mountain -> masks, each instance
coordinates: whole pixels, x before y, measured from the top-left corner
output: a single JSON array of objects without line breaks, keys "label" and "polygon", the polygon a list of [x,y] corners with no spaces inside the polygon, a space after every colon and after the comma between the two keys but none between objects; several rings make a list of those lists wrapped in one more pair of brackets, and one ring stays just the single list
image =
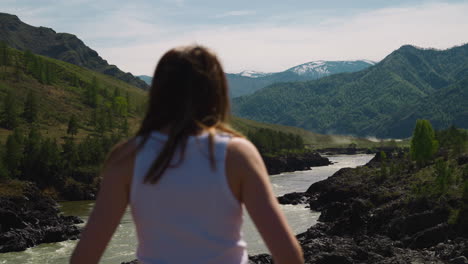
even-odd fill
[{"label": "mountain", "polygon": [[406,45],[393,52],[375,66],[353,73],[343,73],[325,77],[315,81],[282,83],[274,84],[249,95],[233,99],[233,112],[239,116],[260,121],[301,127],[318,133],[349,134],[362,136],[395,137],[406,137],[410,136],[416,119],[421,118],[429,119],[436,128],[443,128],[453,124],[459,127],[468,128],[468,84],[468,44],[446,50],[424,49]]},{"label": "mountain", "polygon": [[273,73],[265,73],[250,71],[246,71],[236,74],[227,74],[229,85],[231,92],[231,97],[239,97],[239,96],[251,94],[258,90],[274,83],[298,81],[306,81],[318,79],[327,76],[339,73],[348,72],[354,72],[362,70],[375,64],[376,63],[368,60],[344,61],[321,61],[313,61],[296,66],[281,72]]},{"label": "mountain", "polygon": [[138,75],[140,76],[135,76],[142,80],[149,85],[151,85],[152,79],[152,77],[151,76],[143,75]]},{"label": "mountain", "polygon": [[[313,79],[317,79],[326,76],[338,73],[347,72],[354,72],[359,71],[375,64],[375,62],[367,60],[347,61],[326,61],[320,60],[306,63],[291,68],[285,71],[287,72],[291,72],[299,76],[305,77]],[[295,81],[293,80],[284,80],[287,81]]]},{"label": "mountain", "polygon": [[11,47],[24,51],[29,50],[36,54],[39,54],[67,62],[93,70],[101,73],[106,74],[143,89],[148,89],[148,85],[143,81],[135,77],[130,73],[126,73],[122,71],[115,65],[109,65],[107,61],[100,57],[98,53],[87,46],[77,36],[66,33],[56,33],[53,29],[42,27],[36,27],[23,23],[17,16],[4,13],[0,13],[0,41],[4,42]]},{"label": "mountain", "polygon": [[252,70],[245,70],[241,72],[237,74],[237,75],[245,77],[256,78],[258,78],[268,76],[273,74],[275,73],[270,73],[260,72]]},{"label": "mountain", "polygon": [[[357,60],[355,61],[314,61],[306,63],[293,67],[282,72],[272,73],[267,73],[250,70],[243,71],[236,74],[230,73],[226,73],[230,92],[231,99],[239,96],[251,94],[258,90],[274,83],[284,82],[313,80],[333,74],[345,72],[354,72],[362,70],[375,64],[376,63],[368,60]],[[144,75],[138,77],[146,82],[151,85],[152,77]]]}]

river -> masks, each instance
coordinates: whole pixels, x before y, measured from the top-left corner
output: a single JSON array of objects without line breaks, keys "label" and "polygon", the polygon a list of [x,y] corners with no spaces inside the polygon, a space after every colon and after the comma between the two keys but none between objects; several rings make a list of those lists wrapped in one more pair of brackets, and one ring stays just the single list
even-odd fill
[{"label": "river", "polygon": [[[303,192],[313,183],[325,179],[341,168],[348,167],[354,167],[362,165],[368,162],[374,155],[341,155],[328,157],[334,164],[329,166],[315,167],[307,171],[300,171],[289,173],[284,173],[270,177],[274,191],[277,196],[292,192]],[[0,254],[0,264],[34,264],[38,263],[47,264],[62,264],[67,263],[70,255],[77,241],[64,241],[59,243],[42,244],[33,248],[30,248],[22,252],[13,252]],[[127,210],[100,263],[109,264],[117,264],[123,261],[129,261],[135,259],[136,238],[136,234],[131,215],[129,210]],[[311,211],[303,205],[282,205],[282,209],[286,216],[291,227],[296,234],[303,232],[316,223],[320,213]],[[250,255],[269,252],[268,251],[254,226],[247,213],[244,213],[244,222],[243,229],[244,237],[248,244],[248,251]],[[86,221],[94,202],[92,201],[79,201],[77,202],[64,202],[60,204],[62,212],[67,215],[76,215]]]}]

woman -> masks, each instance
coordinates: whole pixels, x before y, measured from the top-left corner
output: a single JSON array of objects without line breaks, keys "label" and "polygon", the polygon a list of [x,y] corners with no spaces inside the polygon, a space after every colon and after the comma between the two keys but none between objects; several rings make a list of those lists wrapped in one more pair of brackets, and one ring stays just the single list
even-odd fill
[{"label": "woman", "polygon": [[116,147],[110,154],[102,170],[103,181],[95,206],[71,259],[71,263],[97,263],[116,228],[128,204],[130,204],[139,242],[137,256],[140,263],[209,263],[232,264],[248,263],[245,245],[241,235],[242,205],[246,208],[270,251],[276,264],[288,264],[303,263],[302,250],[288,226],[271,188],[265,166],[257,150],[250,142],[228,127],[229,105],[228,92],[225,74],[216,56],[201,46],[190,46],[170,50],[161,59],[156,68],[150,93],[149,108],[136,137]]}]

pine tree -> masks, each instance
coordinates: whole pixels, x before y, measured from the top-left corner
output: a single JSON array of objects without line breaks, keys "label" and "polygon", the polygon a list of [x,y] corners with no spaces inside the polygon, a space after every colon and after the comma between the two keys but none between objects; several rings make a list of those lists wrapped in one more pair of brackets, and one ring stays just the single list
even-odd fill
[{"label": "pine tree", "polygon": [[130,95],[128,91],[127,90],[126,95],[127,110],[127,113],[130,113]]},{"label": "pine tree", "polygon": [[49,186],[54,184],[59,176],[62,168],[60,153],[56,141],[47,138],[41,142],[39,152],[38,159],[36,164],[37,168],[36,175],[36,182]]},{"label": "pine tree", "polygon": [[62,154],[63,159],[65,168],[73,168],[79,161],[78,150],[73,138],[66,137],[65,140],[64,144],[62,146],[63,151]]},{"label": "pine tree", "polygon": [[3,65],[3,70],[2,79],[6,79],[6,65],[7,67],[10,63],[9,53],[7,45],[3,42],[0,42],[0,65]]},{"label": "pine tree", "polygon": [[411,140],[411,147],[410,152],[412,160],[415,160],[418,164],[420,166],[424,165],[427,162],[432,159],[432,158],[438,149],[438,142],[435,138],[435,134],[431,124],[428,120],[417,120],[415,128],[413,132],[413,136]]},{"label": "pine tree", "polygon": [[21,145],[17,140],[14,134],[8,136],[5,146],[5,151],[6,151],[4,159],[4,163],[9,172],[11,178],[15,178],[19,176],[20,173],[19,168],[21,163],[22,153]]},{"label": "pine tree", "polygon": [[12,91],[10,89],[7,93],[6,97],[4,99],[3,119],[2,122],[3,127],[7,128],[8,129],[13,129],[17,126],[18,122],[17,118],[18,114],[16,108],[16,102],[15,97]]},{"label": "pine tree", "polygon": [[44,82],[45,84],[50,85],[52,84],[52,75],[51,66],[48,62],[44,63],[44,76],[45,74],[44,80],[45,78]]},{"label": "pine tree", "polygon": [[38,171],[40,163],[41,136],[39,132],[35,126],[32,126],[30,130],[27,138],[25,141],[24,148],[23,175],[25,179],[30,180],[37,181],[37,176],[36,172]]},{"label": "pine tree", "polygon": [[77,134],[78,132],[78,123],[75,115],[72,115],[68,123],[67,134],[71,134],[73,136]]},{"label": "pine tree", "polygon": [[78,77],[75,73],[72,77],[71,85],[78,88],[80,87],[80,82]]},{"label": "pine tree", "polygon": [[98,97],[97,99],[99,87],[99,83],[96,77],[93,77],[91,85],[88,85],[85,92],[86,103],[90,106],[92,107],[96,107],[97,105]]},{"label": "pine tree", "polygon": [[30,50],[26,50],[23,55],[23,71],[26,72],[33,73],[33,69],[35,64],[35,56]]},{"label": "pine tree", "polygon": [[14,69],[14,77],[16,82],[20,82],[22,80],[22,76],[23,74],[20,62],[16,61]]},{"label": "pine tree", "polygon": [[24,106],[24,110],[23,115],[26,121],[30,123],[37,121],[38,115],[38,105],[37,100],[35,94],[31,91],[27,94],[26,101]]}]

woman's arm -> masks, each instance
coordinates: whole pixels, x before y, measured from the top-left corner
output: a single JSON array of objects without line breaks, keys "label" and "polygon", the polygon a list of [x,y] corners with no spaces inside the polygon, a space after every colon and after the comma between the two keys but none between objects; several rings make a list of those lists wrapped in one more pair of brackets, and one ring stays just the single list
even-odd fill
[{"label": "woman's arm", "polygon": [[226,167],[228,178],[232,179],[235,178],[240,179],[240,199],[244,204],[262,237],[267,245],[271,253],[276,264],[295,264],[304,263],[302,250],[297,240],[291,231],[273,193],[266,168],[260,155],[254,145],[245,139],[235,138],[228,144]]},{"label": "woman's arm", "polygon": [[89,264],[98,263],[107,245],[119,223],[128,203],[131,179],[133,172],[133,167],[136,145],[132,140],[117,146],[116,146],[109,155],[104,165],[101,175],[103,179],[101,185],[94,208],[82,233],[79,241],[74,251],[70,260],[70,264]]}]

